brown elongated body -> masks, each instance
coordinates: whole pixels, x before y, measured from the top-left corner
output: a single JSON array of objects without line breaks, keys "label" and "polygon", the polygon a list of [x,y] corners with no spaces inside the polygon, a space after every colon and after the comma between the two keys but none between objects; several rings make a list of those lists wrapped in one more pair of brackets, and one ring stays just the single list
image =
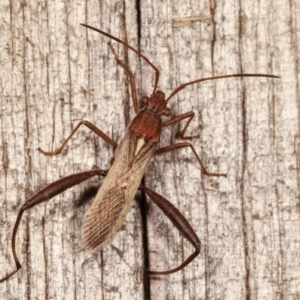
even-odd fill
[{"label": "brown elongated body", "polygon": [[[150,160],[153,155],[159,141],[162,123],[159,116],[149,110],[141,110],[133,120],[126,130],[125,136],[117,148],[114,162],[110,169],[108,174],[98,192],[85,221],[84,228],[84,240],[85,248],[91,252],[95,252],[100,250],[110,243],[122,226],[132,204],[133,199]],[[146,124],[151,124],[151,126],[147,126],[148,130],[145,134],[142,130]]]},{"label": "brown elongated body", "polygon": [[57,150],[52,152],[46,152],[40,149],[43,154],[51,156],[60,154],[70,139],[83,124],[97,135],[111,145],[116,148],[115,158],[112,166],[108,173],[104,170],[94,170],[71,175],[56,181],[45,187],[25,202],[18,214],[14,227],[12,237],[12,251],[16,269],[0,280],[1,283],[14,275],[21,267],[16,251],[16,235],[24,211],[40,203],[48,200],[67,189],[97,175],[107,175],[87,215],[84,225],[84,240],[85,248],[91,252],[99,251],[111,242],[123,224],[130,208],[136,191],[139,188],[152,199],[155,204],[161,209],[179,231],[195,248],[194,252],[177,267],[166,271],[149,271],[150,275],[167,275],[181,270],[193,260],[200,252],[200,240],[192,227],[179,210],[166,199],[140,183],[152,156],[162,154],[166,152],[185,148],[189,148],[198,162],[203,174],[209,176],[222,176],[226,178],[226,174],[212,173],[207,171],[205,167],[193,146],[187,142],[181,142],[157,149],[156,148],[160,140],[162,128],[186,120],[186,124],[179,134],[180,139],[188,139],[192,137],[184,135],[194,115],[192,111],[176,116],[170,120],[163,122],[161,118],[170,114],[167,104],[172,97],[187,86],[209,80],[234,77],[263,77],[278,78],[278,76],[266,74],[231,74],[198,79],[178,86],[165,100],[165,94],[157,89],[159,78],[159,71],[145,56],[123,41],[90,25],[80,24],[86,27],[98,32],[123,45],[134,52],[148,63],[155,70],[155,81],[152,96],[144,98],[144,109],[139,109],[134,77],[130,69],[117,56],[113,48],[112,49],[117,61],[129,75],[133,106],[137,114],[126,130],[124,138],[119,145],[93,124],[84,120],[80,122]]}]

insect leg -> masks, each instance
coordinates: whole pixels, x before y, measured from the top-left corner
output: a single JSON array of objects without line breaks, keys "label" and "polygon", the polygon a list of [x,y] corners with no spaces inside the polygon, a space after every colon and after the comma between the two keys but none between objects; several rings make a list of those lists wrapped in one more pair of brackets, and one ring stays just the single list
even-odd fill
[{"label": "insect leg", "polygon": [[139,110],[137,96],[135,80],[134,76],[129,67],[124,63],[120,60],[111,44],[109,44],[110,47],[113,53],[118,64],[120,64],[129,75],[130,81],[131,91],[133,104],[135,112],[136,113],[138,113]]},{"label": "insect leg", "polygon": [[115,142],[110,138],[102,131],[97,127],[93,124],[88,121],[83,120],[73,129],[71,133],[68,137],[58,149],[52,152],[43,151],[41,148],[36,149],[38,150],[42,153],[47,156],[52,156],[60,154],[66,145],[67,143],[79,128],[81,125],[85,125],[87,127],[97,135],[111,145],[116,148],[117,147],[117,143]]},{"label": "insect leg", "polygon": [[25,210],[29,209],[38,204],[49,200],[55,196],[72,187],[94,176],[99,175],[106,175],[108,171],[100,170],[94,170],[92,171],[88,171],[75,174],[65,177],[54,182],[39,191],[29,199],[25,203],[21,208],[18,214],[14,227],[12,237],[12,251],[14,260],[16,265],[16,269],[0,280],[0,283],[5,281],[17,272],[22,267],[17,256],[16,249],[16,236],[19,225],[23,214]]},{"label": "insect leg", "polygon": [[183,130],[180,131],[176,136],[184,140],[199,137],[199,135],[193,136],[184,136],[185,133],[190,123],[194,116],[194,112],[190,111],[190,112],[185,113],[178,116],[173,119],[167,121],[163,123],[163,127],[169,126],[179,122],[185,119],[188,119],[186,125],[185,125]]},{"label": "insect leg", "polygon": [[195,247],[195,251],[179,266],[173,269],[165,271],[150,271],[150,275],[166,275],[177,272],[182,269],[192,261],[200,252],[201,243],[193,228],[186,219],[177,208],[166,199],[153,191],[142,185],[140,187],[152,200],[164,213],[171,221],[174,225],[187,240]]},{"label": "insect leg", "polygon": [[227,175],[226,174],[212,173],[208,172],[204,166],[199,156],[191,143],[185,142],[181,142],[183,143],[179,143],[167,146],[156,150],[154,154],[155,155],[161,154],[166,152],[184,148],[189,147],[190,147],[198,161],[201,167],[201,170],[204,175],[209,176],[220,176],[227,177]]}]

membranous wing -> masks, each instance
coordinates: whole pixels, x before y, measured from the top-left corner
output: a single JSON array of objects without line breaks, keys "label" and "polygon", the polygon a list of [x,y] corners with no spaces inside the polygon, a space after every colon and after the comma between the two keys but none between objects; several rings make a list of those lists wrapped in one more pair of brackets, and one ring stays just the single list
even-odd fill
[{"label": "membranous wing", "polygon": [[154,152],[157,143],[151,143],[139,138],[128,128],[125,136],[116,151],[115,160],[94,201],[87,215],[84,226],[84,241],[85,249],[91,252],[95,252],[100,250],[110,243],[120,229],[124,222],[133,200],[135,194],[138,187],[149,162]]}]

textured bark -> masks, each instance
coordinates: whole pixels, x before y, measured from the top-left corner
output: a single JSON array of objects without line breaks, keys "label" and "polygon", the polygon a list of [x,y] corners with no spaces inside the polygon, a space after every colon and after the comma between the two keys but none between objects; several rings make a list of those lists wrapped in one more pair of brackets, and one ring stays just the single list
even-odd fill
[{"label": "textured bark", "polygon": [[[24,213],[17,239],[19,258],[23,268],[7,282],[0,284],[0,294],[5,299],[269,299],[300,299],[299,229],[300,225],[299,194],[299,86],[300,4],[295,0],[289,2],[233,1],[140,1],[139,5],[130,1],[74,1],[39,2],[34,1],[1,3],[0,84],[1,118],[0,145],[0,279],[14,269],[10,246],[12,230],[18,211],[24,202],[39,189],[64,176],[94,168],[109,169],[114,150],[84,127],[72,138],[63,154],[56,157],[47,157],[35,150],[39,147],[45,150],[55,150],[78,123],[84,119],[94,123],[115,141],[119,142],[129,121],[134,115],[127,76],[117,64],[109,46],[110,41],[120,58],[127,62],[135,75],[140,97],[152,93],[154,71],[134,54],[105,37],[81,27],[78,23],[87,23],[112,34],[140,49],[161,71],[159,88],[168,95],[179,85],[202,77],[234,73],[267,73],[282,76],[276,80],[263,78],[223,79],[187,87],[169,101],[173,116],[192,110],[196,114],[186,134],[198,136],[191,141],[209,171],[227,173],[227,178],[210,178],[202,176],[197,161],[188,148],[154,158],[145,177],[146,185],[172,202],[190,222],[202,242],[200,255],[182,271],[172,275],[150,278],[150,289],[145,278],[141,212],[136,201],[118,237],[101,253],[92,255],[82,250],[81,226],[92,200],[86,202],[87,197],[102,181],[96,178]],[[177,267],[194,249],[150,201],[147,218],[150,270],[165,270]],[[164,129],[161,147],[176,142],[176,132],[184,126],[184,121],[170,129]],[[173,18],[192,17],[180,27],[173,26]]]}]

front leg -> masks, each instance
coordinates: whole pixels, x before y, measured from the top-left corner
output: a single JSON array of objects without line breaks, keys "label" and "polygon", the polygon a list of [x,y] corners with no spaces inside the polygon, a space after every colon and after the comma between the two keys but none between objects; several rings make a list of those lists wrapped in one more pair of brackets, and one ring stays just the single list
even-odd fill
[{"label": "front leg", "polygon": [[185,126],[184,127],[177,135],[177,137],[181,138],[183,140],[191,139],[199,137],[199,135],[189,136],[185,136],[185,133],[190,123],[194,116],[194,112],[190,111],[190,112],[185,113],[178,116],[173,119],[167,121],[163,123],[163,127],[169,126],[177,123],[185,119],[188,119]]}]

